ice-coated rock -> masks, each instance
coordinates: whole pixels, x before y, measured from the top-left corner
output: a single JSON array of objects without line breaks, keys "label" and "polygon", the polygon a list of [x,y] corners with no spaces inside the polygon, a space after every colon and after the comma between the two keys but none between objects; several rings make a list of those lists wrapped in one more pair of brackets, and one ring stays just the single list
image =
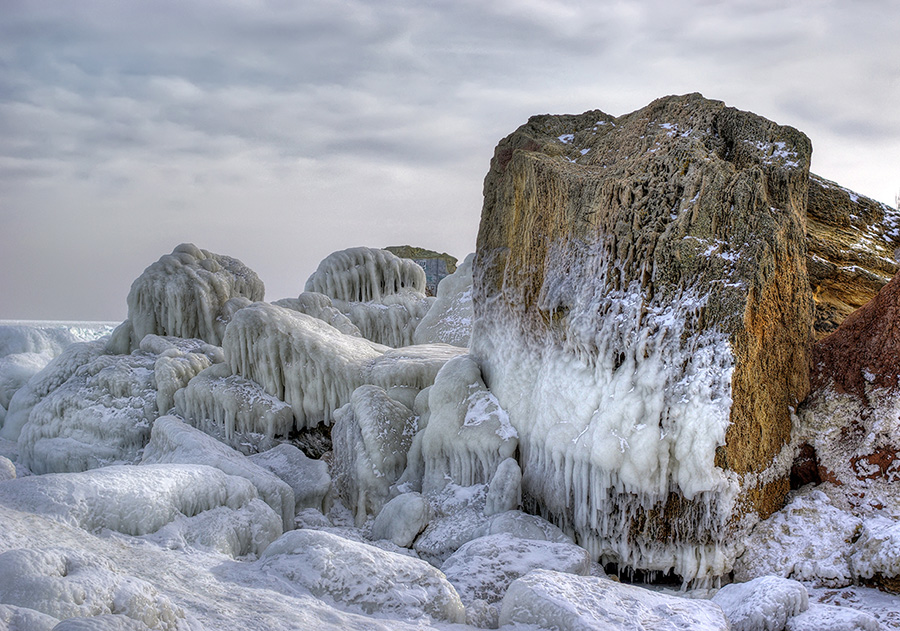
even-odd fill
[{"label": "ice-coated rock", "polygon": [[290,444],[282,443],[269,450],[248,456],[250,461],[274,474],[289,485],[294,490],[295,504],[295,514],[305,509],[312,508],[326,514],[331,507],[331,497],[332,479],[326,462],[309,458],[298,448]]},{"label": "ice-coated rock", "polygon": [[315,292],[303,292],[296,298],[287,298],[272,302],[273,305],[294,310],[319,319],[329,324],[345,334],[357,337],[361,336],[359,329],[349,318],[334,307],[331,299],[326,295]]},{"label": "ice-coated rock", "polygon": [[411,442],[416,431],[416,417],[408,407],[390,398],[383,388],[365,384],[354,391],[347,405],[335,411],[335,423],[332,431],[333,451],[333,467],[337,491],[355,515],[359,526],[365,521],[367,514],[377,515],[384,505],[391,497],[391,487],[404,471]]},{"label": "ice-coated rock", "polygon": [[388,246],[383,249],[405,259],[413,260],[417,264],[426,272],[426,281],[425,292],[432,296],[436,295],[441,280],[456,271],[458,259],[448,254],[409,245],[402,246]]},{"label": "ice-coated rock", "polygon": [[422,294],[411,291],[384,296],[376,302],[348,302],[335,300],[334,305],[341,310],[358,329],[363,337],[377,343],[396,348],[416,344],[414,336],[418,326],[429,311],[434,300]]},{"label": "ice-coated rock", "polygon": [[292,529],[294,524],[295,500],[292,488],[274,474],[256,464],[242,454],[187,424],[174,415],[157,418],[153,426],[151,438],[143,453],[141,465],[176,464],[208,465],[230,475],[245,478],[253,484],[262,499],[282,518],[284,531]]},{"label": "ice-coated rock", "polygon": [[462,487],[489,483],[501,462],[514,454],[518,444],[517,433],[510,423],[508,415],[484,384],[479,366],[471,357],[465,355],[451,360],[439,371],[428,397],[428,416],[421,440],[421,454],[424,461],[423,493],[429,494],[441,489],[450,481]]},{"label": "ice-coated rock", "polygon": [[572,539],[559,528],[541,517],[528,514],[518,510],[512,510],[490,516],[485,522],[477,526],[473,532],[476,537],[482,537],[500,533],[505,533],[520,538],[562,543],[572,543]]},{"label": "ice-coated rock", "polygon": [[58,619],[48,615],[26,607],[20,607],[12,605],[0,604],[0,630],[5,631],[50,631],[56,626],[59,621]]},{"label": "ice-coated rock", "polygon": [[731,624],[732,631],[783,631],[788,619],[805,611],[809,605],[807,591],[803,584],[795,580],[772,576],[765,576],[743,583],[734,583],[724,586],[713,596],[712,601],[720,606]]},{"label": "ice-coated rock", "polygon": [[147,582],[135,577],[121,574],[108,562],[74,550],[58,549],[14,549],[0,554],[0,603],[32,609],[58,619],[109,614],[121,614],[145,624],[148,628],[175,631],[184,621],[185,613]]},{"label": "ice-coated rock", "polygon": [[212,366],[194,376],[184,388],[175,393],[175,411],[193,425],[214,436],[236,449],[243,451],[242,447],[248,445],[258,448],[267,448],[275,437],[286,437],[294,427],[294,416],[290,405],[267,393],[257,382],[233,374],[230,367],[225,363]]},{"label": "ice-coated rock", "polygon": [[[466,607],[478,600],[494,605],[500,602],[512,582],[533,570],[542,569],[585,576],[590,575],[591,561],[586,550],[572,543],[562,543],[519,538],[507,533],[479,537],[463,545],[441,565],[441,570],[454,586]],[[494,614],[499,618],[499,606]]]},{"label": "ice-coated rock", "polygon": [[875,617],[865,612],[842,606],[811,604],[807,610],[787,620],[785,631],[883,631],[884,628]]},{"label": "ice-coated rock", "polygon": [[454,273],[444,278],[437,287],[437,298],[416,328],[413,339],[416,344],[440,342],[468,348],[470,338],[474,311],[472,300],[472,266],[474,259],[474,253],[468,256]]},{"label": "ice-coated rock", "polygon": [[333,253],[321,261],[317,269],[306,282],[305,291],[322,293],[334,300],[349,302],[366,302],[377,301],[388,295],[394,295],[410,290],[424,294],[426,278],[424,270],[412,260],[401,258],[385,250],[362,247],[355,247]]},{"label": "ice-coated rock", "polygon": [[594,555],[623,566],[674,572],[689,580],[726,574],[737,552],[743,513],[765,516],[781,506],[788,489],[792,421],[789,410],[807,393],[813,302],[806,269],[805,222],[811,142],[799,131],[694,95],[660,98],[641,110],[615,118],[597,110],[574,116],[535,116],[498,145],[488,173],[474,268],[475,317],[470,349],[481,365],[485,381],[518,432],[525,505],[571,530]]},{"label": "ice-coated rock", "polygon": [[267,393],[289,404],[293,410],[296,428],[313,427],[321,423],[331,424],[334,411],[349,402],[354,389],[366,383],[386,388],[397,387],[410,389],[413,398],[416,393],[432,383],[438,370],[450,359],[466,351],[442,343],[394,349],[361,338],[345,335],[322,321],[302,313],[262,303],[258,303],[238,312],[227,328],[224,345],[226,359],[233,372],[260,384]]},{"label": "ice-coated rock", "polygon": [[834,587],[849,585],[853,580],[850,564],[851,543],[858,537],[862,521],[857,517],[832,505],[827,496],[821,490],[811,490],[793,498],[787,506],[754,526],[745,542],[746,550],[734,563],[734,579],[742,582],[768,575],[774,575]]},{"label": "ice-coated rock", "polygon": [[398,546],[407,548],[411,547],[416,538],[426,527],[431,516],[431,510],[429,504],[421,494],[414,492],[399,495],[388,501],[377,515],[372,525],[371,536],[373,540],[388,539]]},{"label": "ice-coated rock", "polygon": [[850,557],[850,564],[854,575],[860,579],[873,582],[877,585],[895,593],[900,593],[900,519],[884,514],[877,514],[864,520],[858,539],[854,544]]},{"label": "ice-coated rock", "polygon": [[438,570],[423,561],[343,538],[327,532],[303,529],[287,533],[269,546],[257,563],[260,570],[268,574],[280,576],[290,584],[296,584],[298,590],[307,590],[319,598],[327,597],[342,606],[367,613],[403,618],[420,618],[426,614],[436,620],[461,623],[465,621],[465,610],[455,589]]},{"label": "ice-coated rock", "polygon": [[725,631],[729,629],[728,622],[719,607],[709,601],[685,599],[654,592],[636,586],[623,584],[604,578],[576,575],[545,570],[535,570],[511,584],[502,602],[499,622],[501,626],[514,623],[534,625],[541,628],[563,631],[584,631],[588,629],[600,629],[611,631],[680,631],[686,629],[693,631]]},{"label": "ice-coated rock", "polygon": [[20,477],[0,485],[0,502],[11,508],[34,513],[90,531],[105,529],[136,536],[153,533],[180,516],[191,516],[222,506],[237,510],[259,496],[251,481],[240,477],[227,475],[218,469],[203,465],[149,465],[145,466],[111,466],[84,472]]},{"label": "ice-coated rock", "polygon": [[10,459],[0,455],[0,482],[8,480],[15,479],[17,475],[15,464]]},{"label": "ice-coated rock", "polygon": [[807,209],[807,226],[808,244],[807,267],[815,301],[815,333],[819,339],[834,331],[849,314],[869,302],[899,269],[894,253],[900,245],[900,210],[856,193],[811,173]]},{"label": "ice-coated rock", "polygon": [[102,614],[96,616],[69,618],[60,622],[51,631],[151,631],[150,627],[138,620],[119,614]]},{"label": "ice-coated rock", "polygon": [[221,347],[211,345],[198,340],[178,340],[174,338],[164,338],[149,333],[140,343],[141,350],[158,355],[154,367],[154,380],[157,391],[157,407],[159,414],[167,414],[175,404],[175,393],[184,387],[199,373],[212,365],[224,363],[224,355]]},{"label": "ice-coated rock", "polygon": [[247,304],[244,300],[228,305],[231,299],[244,299],[254,302],[264,298],[264,285],[254,272],[237,259],[203,250],[192,244],[182,244],[147,268],[132,284],[128,297],[128,318],[113,334],[109,342],[109,352],[124,354],[133,351],[147,334],[201,339],[214,345],[221,345],[226,324],[236,309]]},{"label": "ice-coated rock", "polygon": [[27,383],[30,379],[47,365],[54,356],[48,352],[44,353],[35,353],[27,352],[13,354],[0,357],[0,407],[5,412],[9,405],[11,399],[17,390]]},{"label": "ice-coated rock", "polygon": [[490,482],[484,510],[486,516],[492,515],[518,509],[521,504],[521,470],[514,458],[507,458],[500,463]]}]

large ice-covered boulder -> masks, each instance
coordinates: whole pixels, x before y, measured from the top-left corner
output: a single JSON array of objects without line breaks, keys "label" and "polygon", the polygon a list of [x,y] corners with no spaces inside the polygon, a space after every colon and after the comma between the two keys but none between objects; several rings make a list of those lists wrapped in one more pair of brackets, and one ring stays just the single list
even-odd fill
[{"label": "large ice-covered boulder", "polygon": [[268,450],[249,456],[251,462],[269,471],[287,483],[294,490],[295,504],[295,514],[305,509],[315,509],[324,513],[328,511],[331,505],[332,480],[327,463],[322,460],[310,459],[298,448],[290,444],[282,443]]},{"label": "large ice-covered boulder", "polygon": [[259,571],[281,577],[289,584],[320,598],[326,597],[343,607],[367,613],[400,618],[420,618],[425,615],[440,621],[461,623],[465,621],[465,610],[455,589],[437,569],[420,560],[340,537],[327,532],[303,529],[287,533],[268,547],[258,562]]},{"label": "large ice-covered boulder", "polygon": [[[334,411],[348,403],[354,390],[363,384],[373,384],[392,391],[392,396],[401,397],[411,402],[418,392],[431,384],[440,368],[450,359],[466,351],[443,343],[394,349],[365,339],[344,334],[321,320],[299,312],[263,303],[257,303],[236,313],[226,330],[224,348],[226,360],[233,373],[254,381],[262,386],[267,393],[289,404],[293,412],[295,428],[314,427],[321,423],[331,425]],[[403,389],[409,393],[402,397]]]},{"label": "large ice-covered boulder", "polygon": [[133,283],[127,299],[128,307],[128,318],[114,333],[110,341],[110,352],[130,353],[147,334],[201,339],[215,345],[221,345],[225,326],[236,308],[264,299],[264,284],[254,272],[237,259],[203,250],[192,244],[182,244],[147,268]]},{"label": "large ice-covered boulder", "polygon": [[610,631],[680,631],[684,629],[695,631],[727,631],[730,627],[720,608],[710,601],[686,599],[655,592],[636,586],[624,584],[605,578],[570,574],[548,570],[534,570],[511,584],[502,602],[499,620],[500,626],[515,623],[562,631],[580,631],[590,629],[602,629]]},{"label": "large ice-covered boulder", "polygon": [[783,504],[790,461],[791,409],[807,394],[813,303],[806,269],[805,220],[811,146],[805,134],[694,94],[660,99],[640,110],[617,118],[596,110],[575,116],[536,116],[498,144],[485,184],[485,199],[478,239],[474,281],[475,320],[470,350],[481,364],[485,381],[518,432],[525,505],[545,512],[571,532],[597,557],[631,567],[675,572],[687,579],[727,574],[737,550],[735,531],[745,513],[769,514]]},{"label": "large ice-covered boulder", "polygon": [[783,631],[788,619],[805,611],[809,605],[809,599],[807,591],[803,584],[795,580],[772,576],[763,576],[744,583],[734,583],[724,586],[713,596],[712,601],[721,607],[729,621],[733,631]]},{"label": "large ice-covered boulder", "polygon": [[437,287],[436,300],[416,327],[413,340],[416,344],[440,342],[468,348],[470,338],[474,311],[472,299],[473,269],[474,253],[468,256],[452,275],[445,277]]}]

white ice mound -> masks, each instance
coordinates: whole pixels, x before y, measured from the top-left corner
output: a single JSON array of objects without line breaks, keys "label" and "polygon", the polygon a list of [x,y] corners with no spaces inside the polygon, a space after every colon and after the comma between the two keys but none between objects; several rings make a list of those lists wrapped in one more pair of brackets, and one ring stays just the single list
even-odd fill
[{"label": "white ice mound", "polygon": [[512,583],[503,599],[499,622],[501,626],[515,623],[534,625],[539,628],[563,631],[585,631],[592,628],[611,631],[728,631],[729,625],[720,608],[709,601],[685,599],[653,592],[640,587],[620,583],[604,578],[581,576],[544,570],[536,570]]},{"label": "white ice mound", "polygon": [[294,493],[290,486],[272,473],[254,463],[242,454],[187,424],[175,416],[166,416],[158,418],[153,426],[151,438],[143,453],[142,464],[196,464],[214,467],[230,475],[245,478],[255,486],[260,496],[283,520],[283,529],[288,530],[293,528],[295,509]]},{"label": "white ice mound", "polygon": [[520,467],[514,458],[507,458],[500,463],[489,485],[488,492],[485,503],[485,515],[489,516],[509,511],[517,510],[521,504],[521,482],[522,476]]},{"label": "white ice mound", "polygon": [[300,294],[298,298],[287,298],[272,302],[273,305],[297,311],[324,321],[345,334],[357,337],[361,336],[359,329],[350,319],[335,307],[329,297],[320,293],[307,291]]},{"label": "white ice mound", "polygon": [[148,582],[135,577],[121,574],[109,563],[100,558],[70,549],[56,548],[52,549],[14,549],[0,554],[0,603],[29,608],[58,619],[115,614],[124,615],[153,629],[172,631],[189,628],[184,612]]},{"label": "white ice mound", "polygon": [[0,631],[51,631],[59,623],[58,619],[29,608],[16,606],[12,605],[0,604]]},{"label": "white ice mound", "polygon": [[438,285],[436,300],[417,326],[413,339],[416,344],[440,342],[463,347],[468,347],[470,339],[474,314],[472,298],[473,278],[472,266],[475,254],[469,254],[454,273],[442,279]]},{"label": "white ice mound", "polygon": [[768,575],[774,575],[831,587],[841,587],[851,584],[853,577],[850,566],[850,556],[852,543],[858,535],[862,523],[860,519],[833,506],[827,496],[818,489],[796,497],[784,508],[763,521],[756,524],[745,541],[746,551],[734,563],[734,576],[736,581],[744,581]]},{"label": "white ice mound", "polygon": [[458,591],[463,602],[467,607],[478,600],[491,604],[499,603],[512,582],[533,570],[542,569],[584,576],[590,575],[591,561],[587,551],[571,543],[561,543],[521,538],[505,533],[478,538],[463,545],[442,564],[441,570]]},{"label": "white ice mound", "polygon": [[765,576],[743,583],[733,583],[725,586],[713,596],[712,601],[721,607],[731,624],[732,631],[783,631],[788,619],[799,614],[809,608],[807,589],[799,581],[772,576]]},{"label": "white ice mound", "polygon": [[855,576],[864,579],[892,579],[900,577],[900,519],[883,514],[877,514],[866,519],[861,530],[860,535],[853,548],[850,560],[852,570]]},{"label": "white ice mound", "polygon": [[789,619],[786,624],[785,631],[883,631],[884,627],[875,617],[865,612],[842,606],[811,604],[807,610]]},{"label": "white ice mound", "polygon": [[303,529],[289,532],[270,545],[257,563],[260,571],[295,584],[298,591],[334,601],[340,607],[386,617],[417,619],[427,615],[436,620],[460,623],[465,622],[465,610],[455,589],[437,569],[420,560],[343,538],[327,532]]},{"label": "white ice mound", "polygon": [[310,459],[298,448],[290,444],[282,443],[271,449],[249,456],[251,462],[269,471],[287,483],[294,490],[295,504],[295,514],[305,509],[312,508],[326,514],[331,506],[331,495],[332,481],[326,461]]},{"label": "white ice mound", "polygon": [[426,285],[426,275],[424,269],[411,260],[398,257],[389,251],[363,247],[356,247],[332,253],[321,262],[317,269],[306,282],[305,291],[322,293],[333,299],[349,302],[367,302],[379,300],[386,296],[410,290],[424,294]]},{"label": "white ice mound", "polygon": [[257,303],[238,312],[227,328],[224,343],[226,360],[234,373],[258,383],[271,395],[291,405],[296,428],[314,427],[320,423],[331,424],[334,411],[348,403],[354,390],[363,384],[374,384],[386,388],[406,388],[412,396],[432,383],[437,372],[448,360],[464,351],[448,345],[436,344],[394,349],[361,338],[345,335],[326,323],[305,314],[263,303]]},{"label": "white ice mound", "polygon": [[240,305],[264,299],[264,285],[255,273],[237,259],[205,251],[191,244],[182,244],[147,268],[132,284],[128,297],[128,319],[114,333],[110,342],[110,352],[127,353],[136,348],[145,335],[149,334],[202,339],[214,345],[221,345],[225,326],[236,305],[226,305],[231,299],[240,299]]},{"label": "white ice mound", "polygon": [[158,355],[154,367],[154,380],[157,390],[157,407],[159,414],[167,414],[175,404],[175,393],[183,388],[199,373],[212,365],[224,362],[224,354],[221,348],[195,339],[166,338],[150,334],[141,339],[140,350]]},{"label": "white ice mound", "polygon": [[460,356],[448,362],[438,374],[428,396],[428,417],[421,441],[421,453],[424,460],[424,476],[421,488],[426,495],[441,489],[450,481],[463,487],[490,482],[500,463],[514,454],[518,445],[518,434],[510,423],[507,413],[484,384],[478,364],[468,356]]},{"label": "white ice mound", "polygon": [[71,344],[77,342],[92,341],[112,332],[112,326],[101,323],[42,323],[24,324],[0,325],[0,357],[23,353],[47,354],[54,357]]},{"label": "white ice mound", "polygon": [[334,412],[335,424],[332,430],[333,452],[333,469],[338,492],[355,514],[358,526],[363,525],[367,514],[377,515],[391,496],[391,487],[398,479],[406,467],[408,452],[417,428],[417,418],[409,408],[389,397],[385,389],[372,385],[362,385],[354,391],[348,404]]},{"label": "white ice mound", "polygon": [[90,531],[107,529],[134,536],[152,533],[182,515],[188,517],[222,506],[237,510],[259,496],[251,482],[243,478],[228,475],[217,469],[202,465],[150,465],[146,466],[113,466],[84,472],[23,477],[0,484],[0,499],[5,505],[15,509],[39,514]]},{"label": "white ice mound", "polygon": [[431,516],[431,510],[429,504],[421,494],[414,492],[399,495],[388,501],[377,515],[372,525],[371,534],[372,540],[389,540],[398,546],[408,548],[412,545],[416,537],[426,526]]},{"label": "white ice mound", "polygon": [[228,364],[217,364],[204,370],[191,379],[184,388],[176,392],[174,397],[176,413],[204,431],[221,438],[224,442],[237,449],[246,444],[264,446],[274,438],[287,436],[294,425],[294,416],[290,406],[279,399],[269,394],[256,382],[233,374]]},{"label": "white ice mound", "polygon": [[52,631],[151,631],[149,627],[142,622],[120,614],[103,614],[98,616],[70,618],[63,620],[53,627]]},{"label": "white ice mound", "polygon": [[341,310],[358,329],[362,336],[374,342],[395,348],[414,344],[415,331],[432,306],[434,299],[413,291],[407,291],[402,293],[387,295],[377,301],[367,302],[348,302],[335,300],[334,305]]}]

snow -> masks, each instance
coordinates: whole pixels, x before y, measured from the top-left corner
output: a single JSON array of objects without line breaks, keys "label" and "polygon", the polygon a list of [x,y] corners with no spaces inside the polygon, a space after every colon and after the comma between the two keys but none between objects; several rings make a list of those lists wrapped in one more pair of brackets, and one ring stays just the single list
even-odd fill
[{"label": "snow", "polygon": [[474,314],[472,295],[474,253],[467,256],[454,273],[442,279],[438,285],[436,300],[417,326],[413,340],[417,344],[440,342],[463,347],[468,347],[471,334],[472,321]]},{"label": "snow", "polygon": [[693,631],[727,631],[729,626],[719,607],[708,601],[683,599],[649,591],[640,587],[622,584],[605,578],[575,575],[544,570],[535,570],[513,582],[502,602],[499,620],[500,625],[515,624],[532,624],[540,628],[561,631],[584,631],[588,629],[602,629],[610,631],[678,631],[689,628]]},{"label": "snow", "polygon": [[765,576],[743,583],[734,583],[724,586],[713,596],[712,601],[721,607],[731,624],[732,631],[782,631],[788,619],[805,611],[809,607],[807,590],[799,581],[772,576]]},{"label": "snow", "polygon": [[307,591],[320,598],[325,597],[339,605],[364,613],[412,619],[428,616],[436,620],[462,623],[465,619],[464,608],[456,591],[439,571],[423,561],[343,538],[327,532],[311,530],[296,530],[286,534],[269,546],[257,563],[258,571],[283,578],[289,588]]},{"label": "snow", "polygon": [[849,608],[827,605],[811,604],[807,610],[789,619],[785,627],[785,631],[882,631],[883,628],[875,617],[867,613]]},{"label": "snow", "polygon": [[850,562],[854,575],[863,579],[900,577],[900,520],[887,514],[879,513],[865,519],[858,538],[853,547],[850,557]]}]

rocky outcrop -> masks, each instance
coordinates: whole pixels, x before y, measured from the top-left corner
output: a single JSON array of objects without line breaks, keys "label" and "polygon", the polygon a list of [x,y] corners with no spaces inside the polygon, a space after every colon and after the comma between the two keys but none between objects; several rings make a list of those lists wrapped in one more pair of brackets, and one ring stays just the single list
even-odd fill
[{"label": "rocky outcrop", "polygon": [[426,271],[426,295],[437,296],[437,286],[443,278],[454,273],[457,267],[458,259],[446,253],[442,253],[414,246],[405,245],[403,246],[389,246],[384,249],[402,258],[413,260]]},{"label": "rocky outcrop", "polygon": [[717,576],[730,570],[734,529],[745,514],[767,515],[783,504],[790,461],[791,410],[807,393],[813,302],[806,270],[805,218],[811,144],[803,133],[695,94],[661,99],[638,111],[616,118],[597,110],[574,116],[536,116],[499,143],[485,181],[485,201],[478,238],[474,283],[475,317],[471,346],[489,385],[518,431],[525,505],[552,518],[600,559],[636,568],[675,572],[686,579]]},{"label": "rocky outcrop", "polygon": [[815,330],[818,339],[834,331],[849,314],[869,302],[875,295],[898,271],[895,253],[900,246],[900,210],[855,193],[816,175],[810,175],[807,222],[808,248],[807,267],[816,305]]}]

